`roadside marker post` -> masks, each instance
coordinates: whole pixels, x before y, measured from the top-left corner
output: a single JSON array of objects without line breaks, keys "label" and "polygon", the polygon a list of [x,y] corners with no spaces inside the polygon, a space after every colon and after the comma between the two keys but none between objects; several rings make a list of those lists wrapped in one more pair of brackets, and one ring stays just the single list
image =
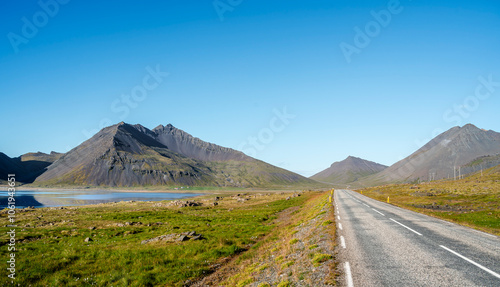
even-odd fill
[{"label": "roadside marker post", "polygon": [[388,195],[387,202],[388,203],[390,203],[390,200]]}]

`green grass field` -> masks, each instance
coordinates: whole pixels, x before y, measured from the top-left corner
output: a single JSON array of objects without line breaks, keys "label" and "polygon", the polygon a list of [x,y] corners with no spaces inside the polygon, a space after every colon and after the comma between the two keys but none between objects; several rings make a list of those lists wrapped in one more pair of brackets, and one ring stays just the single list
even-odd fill
[{"label": "green grass field", "polygon": [[356,190],[362,194],[381,201],[386,201],[389,196],[390,203],[398,206],[443,219],[467,226],[493,234],[500,235],[500,173],[497,167],[484,172],[482,177],[479,173],[460,180],[445,180],[421,183],[416,185],[410,184],[389,185]]},{"label": "green grass field", "polygon": [[[158,202],[147,202],[119,203],[60,209],[44,208],[17,214],[16,251],[16,285],[27,286],[182,286],[186,280],[196,279],[210,273],[215,265],[225,258],[230,257],[249,249],[274,228],[273,220],[278,212],[293,206],[301,205],[309,195],[284,200],[291,194],[250,195],[248,202],[240,203],[229,196],[220,201],[218,206],[184,207],[185,208],[158,206]],[[159,243],[141,244],[141,241],[166,234],[186,232],[195,231],[202,234],[205,239],[201,240],[170,243]],[[2,212],[0,234],[0,257],[8,261],[8,231],[6,214]],[[0,277],[0,286],[7,286],[11,282],[4,267],[4,275]],[[90,242],[83,241],[88,237],[92,238]]]}]

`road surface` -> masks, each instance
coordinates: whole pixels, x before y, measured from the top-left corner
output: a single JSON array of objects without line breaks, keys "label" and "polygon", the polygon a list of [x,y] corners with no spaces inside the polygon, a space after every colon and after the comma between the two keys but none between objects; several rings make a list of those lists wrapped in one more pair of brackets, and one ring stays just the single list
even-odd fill
[{"label": "road surface", "polygon": [[336,190],[334,195],[339,239],[339,258],[344,272],[342,281],[345,286],[360,286],[364,287],[381,286],[487,286],[500,287],[500,238],[495,236],[407,210],[374,200],[349,190]]}]

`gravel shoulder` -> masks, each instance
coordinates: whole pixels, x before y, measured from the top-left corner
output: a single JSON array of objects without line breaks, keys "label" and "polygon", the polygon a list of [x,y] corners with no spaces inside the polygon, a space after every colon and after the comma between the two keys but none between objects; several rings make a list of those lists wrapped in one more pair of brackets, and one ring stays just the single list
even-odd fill
[{"label": "gravel shoulder", "polygon": [[253,287],[276,286],[282,287],[287,286],[336,286],[337,275],[334,250],[336,245],[335,240],[335,224],[333,207],[328,200],[330,192],[325,193],[319,193],[307,201],[303,206],[290,208],[282,212],[277,219],[275,231],[259,242],[248,251],[238,256],[225,264],[212,274],[191,286],[248,286]]}]

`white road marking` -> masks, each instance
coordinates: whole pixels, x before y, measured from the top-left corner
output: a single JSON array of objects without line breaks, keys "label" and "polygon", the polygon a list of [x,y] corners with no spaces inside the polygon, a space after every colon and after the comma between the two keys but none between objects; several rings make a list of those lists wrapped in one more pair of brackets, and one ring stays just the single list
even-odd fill
[{"label": "white road marking", "polygon": [[378,213],[382,215],[382,216],[386,216],[384,214],[377,210],[373,208],[371,209]]},{"label": "white road marking", "polygon": [[338,220],[341,220],[339,215],[337,216]]},{"label": "white road marking", "polygon": [[497,273],[481,265],[454,251],[442,245],[439,246],[446,250],[461,258],[478,267],[487,272],[500,279],[500,274]]},{"label": "white road marking", "polygon": [[345,250],[346,246],[345,240],[343,236],[340,237],[341,241],[341,245]]},{"label": "white road marking", "polygon": [[347,285],[349,287],[354,287],[353,281],[351,273],[351,271],[350,267],[349,262],[345,262],[344,266],[345,270]]},{"label": "white road marking", "polygon": [[402,226],[415,233],[421,236],[422,236],[422,234],[418,232],[403,224],[391,218],[389,219],[396,223]]},{"label": "white road marking", "polygon": [[339,224],[339,229],[342,230],[343,230],[342,224],[340,222]]},{"label": "white road marking", "polygon": [[366,207],[370,207],[370,206],[364,203],[362,204],[366,206]]}]

